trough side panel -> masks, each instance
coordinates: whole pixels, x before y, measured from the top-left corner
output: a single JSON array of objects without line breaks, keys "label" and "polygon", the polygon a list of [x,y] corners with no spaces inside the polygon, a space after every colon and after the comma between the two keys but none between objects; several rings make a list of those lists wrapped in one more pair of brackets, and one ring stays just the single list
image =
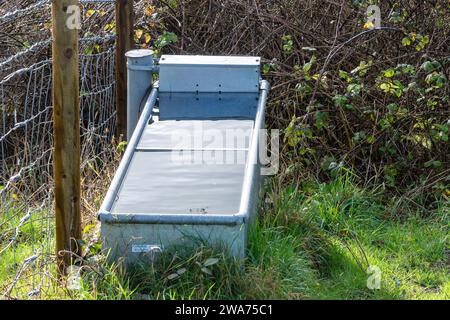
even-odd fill
[{"label": "trough side panel", "polygon": [[102,236],[103,248],[111,251],[108,257],[110,261],[116,261],[121,257],[127,265],[138,263],[148,263],[152,261],[154,256],[158,249],[167,250],[181,248],[185,250],[190,247],[197,247],[201,244],[222,249],[227,248],[229,254],[238,259],[242,259],[245,257],[246,235],[247,230],[245,224],[231,226],[219,225],[179,225],[157,224],[118,224],[102,223]]}]

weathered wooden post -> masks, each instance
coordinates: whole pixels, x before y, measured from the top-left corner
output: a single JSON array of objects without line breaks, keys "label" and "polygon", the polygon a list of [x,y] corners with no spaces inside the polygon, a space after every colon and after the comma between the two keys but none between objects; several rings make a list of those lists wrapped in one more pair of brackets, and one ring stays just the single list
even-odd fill
[{"label": "weathered wooden post", "polygon": [[132,49],[134,40],[133,26],[134,22],[133,5],[133,0],[116,0],[115,14],[116,14],[116,61],[115,65],[116,67],[115,73],[116,77],[116,99],[117,121],[117,136],[125,139],[127,134],[127,70],[125,53]]},{"label": "weathered wooden post", "polygon": [[78,254],[82,251],[77,242],[81,237],[80,192],[80,147],[79,108],[79,68],[78,45],[79,11],[78,0],[52,0],[52,35],[53,39],[52,48],[53,69],[52,80],[54,135],[54,151],[53,158],[56,228],[56,248],[58,268],[60,275],[64,275],[67,267],[71,263],[72,253]]}]

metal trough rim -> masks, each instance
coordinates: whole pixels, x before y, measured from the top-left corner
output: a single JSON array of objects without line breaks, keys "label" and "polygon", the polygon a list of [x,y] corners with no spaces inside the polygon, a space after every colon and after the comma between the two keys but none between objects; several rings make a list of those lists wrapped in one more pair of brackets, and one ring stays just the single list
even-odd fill
[{"label": "metal trough rim", "polygon": [[[223,215],[207,213],[203,214],[165,214],[151,213],[145,214],[115,213],[111,213],[111,209],[125,176],[134,153],[145,128],[152,117],[152,111],[158,96],[158,83],[155,83],[151,92],[148,97],[138,123],[127,147],[121,162],[112,181],[98,214],[98,219],[102,222],[106,223],[129,224],[183,224],[210,225],[235,225],[244,224],[249,217],[250,209],[250,201],[258,158],[258,134],[252,134],[252,139],[250,143],[248,152],[250,156],[247,160],[242,188],[239,212],[231,215]],[[253,132],[258,133],[264,126],[264,116],[266,103],[270,85],[265,79],[260,82],[260,91],[256,116],[255,118]]]}]

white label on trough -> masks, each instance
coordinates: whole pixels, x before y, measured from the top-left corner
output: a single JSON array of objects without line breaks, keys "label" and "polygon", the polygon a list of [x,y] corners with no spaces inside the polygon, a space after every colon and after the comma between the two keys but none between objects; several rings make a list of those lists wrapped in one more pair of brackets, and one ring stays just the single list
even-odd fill
[{"label": "white label on trough", "polygon": [[132,246],[132,253],[143,253],[154,252],[158,252],[162,251],[162,249],[161,247],[156,245],[142,244],[135,244],[133,245]]}]

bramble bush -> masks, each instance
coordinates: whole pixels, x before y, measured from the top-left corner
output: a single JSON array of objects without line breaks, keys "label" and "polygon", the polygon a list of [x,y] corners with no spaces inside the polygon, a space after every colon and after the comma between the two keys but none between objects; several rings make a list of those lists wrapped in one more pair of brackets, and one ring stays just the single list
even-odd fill
[{"label": "bramble bush", "polygon": [[[160,19],[159,28],[173,32],[179,37],[162,51],[184,54],[260,55],[263,59],[262,74],[272,85],[267,117],[270,127],[282,129],[282,172],[287,180],[311,173],[322,179],[329,177],[339,168],[346,167],[356,173],[363,183],[374,185],[384,184],[388,190],[411,188],[420,189],[421,193],[434,191],[440,195],[449,196],[448,179],[450,108],[449,98],[450,36],[450,9],[447,1],[367,1],[363,0],[343,1],[314,0],[294,1],[282,0],[278,1],[193,0],[180,3],[176,1],[158,4],[158,8],[152,7],[152,12]],[[381,27],[376,29],[368,20],[367,7],[374,4],[381,8]],[[155,44],[161,43],[155,35]],[[161,29],[152,31],[161,34]]]}]

